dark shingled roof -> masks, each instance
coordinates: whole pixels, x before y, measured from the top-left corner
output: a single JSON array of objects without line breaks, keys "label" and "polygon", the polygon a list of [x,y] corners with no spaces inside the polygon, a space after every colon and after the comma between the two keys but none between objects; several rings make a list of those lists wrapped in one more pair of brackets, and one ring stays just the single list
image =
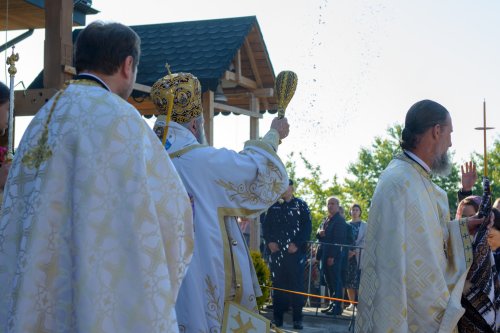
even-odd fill
[{"label": "dark shingled roof", "polygon": [[256,17],[246,17],[186,22],[136,26],[132,27],[141,38],[142,57],[136,82],[150,86],[161,77],[166,75],[165,63],[169,63],[172,72],[189,72],[196,76],[201,82],[203,91],[209,90],[216,91],[218,81],[228,68],[237,51],[242,45],[246,36],[250,31],[253,25],[257,23]]},{"label": "dark shingled roof", "polygon": [[[255,16],[219,19],[185,22],[144,25],[130,27],[141,37],[141,56],[136,83],[150,86],[160,78],[167,74],[164,64],[169,63],[172,72],[189,72],[196,76],[200,79],[203,91],[210,90],[215,91],[220,79],[229,66],[237,51],[243,43],[255,24],[259,32],[258,23]],[[43,72],[30,84],[29,89],[43,88]],[[137,97],[145,94],[135,91],[133,95]],[[73,38],[74,40],[80,30],[74,30]],[[271,73],[274,78],[274,72],[270,63]]]}]

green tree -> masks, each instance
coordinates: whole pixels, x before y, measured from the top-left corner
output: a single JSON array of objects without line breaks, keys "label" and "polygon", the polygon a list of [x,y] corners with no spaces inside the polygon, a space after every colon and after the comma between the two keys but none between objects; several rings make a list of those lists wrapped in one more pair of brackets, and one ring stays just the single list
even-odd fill
[{"label": "green tree", "polygon": [[285,164],[289,177],[295,181],[295,195],[303,199],[308,205],[311,212],[312,224],[312,235],[315,235],[316,231],[326,214],[326,199],[330,196],[337,196],[342,203],[345,199],[343,188],[335,175],[331,181],[324,179],[320,166],[311,164],[300,152],[298,160],[305,168],[307,174],[301,177],[296,174],[297,163],[293,152],[288,156],[288,160]]},{"label": "green tree", "polygon": [[[383,137],[375,137],[374,141],[370,148],[362,148],[358,154],[358,160],[348,166],[348,177],[341,182],[336,175],[330,180],[324,180],[320,165],[313,165],[300,152],[298,159],[293,152],[288,156],[288,160],[285,165],[291,179],[295,181],[296,195],[306,201],[311,211],[314,234],[322,220],[326,215],[326,199],[330,196],[337,196],[346,211],[346,218],[349,219],[348,212],[349,207],[354,203],[360,204],[363,209],[362,220],[367,220],[372,197],[379,179],[380,175],[394,157],[402,152],[399,144],[402,131],[402,125],[396,124],[387,129],[387,135]],[[460,184],[460,174],[458,164],[452,163],[451,175],[444,177],[433,177],[433,181],[447,193],[452,218],[455,214],[457,203],[457,194]],[[490,176],[493,186],[493,198],[500,197],[500,141],[496,141],[489,154]],[[305,167],[306,174],[300,177],[297,173],[297,162]],[[482,191],[479,183],[473,192],[480,195]],[[482,168],[482,162],[478,163],[478,173]],[[499,183],[498,189],[494,186]],[[480,160],[476,154],[475,159]]]},{"label": "green tree", "polygon": [[[394,156],[402,152],[399,144],[402,131],[402,124],[395,124],[394,126],[387,129],[387,137],[375,137],[371,148],[362,148],[359,153],[357,161],[349,165],[348,170],[348,178],[345,179],[344,189],[352,201],[358,203],[365,208],[363,214],[363,219],[367,219],[368,210],[380,175],[390,162]],[[451,174],[446,177],[433,177],[435,183],[447,192],[450,207],[450,211],[454,214],[457,204],[457,192],[459,188],[460,178],[458,166],[452,162],[452,167]]]},{"label": "green tree", "polygon": [[[493,142],[492,148],[488,149],[487,153],[488,165],[488,178],[490,179],[492,196],[493,202],[496,198],[500,198],[500,142],[498,139]],[[481,180],[484,173],[484,162],[483,153],[472,153],[471,159],[475,162],[477,166],[478,180],[475,185],[472,192],[476,195],[482,195],[482,184]]]},{"label": "green tree", "polygon": [[344,191],[348,194],[350,200],[359,204],[364,207],[362,219],[366,220],[368,215],[368,209],[380,175],[395,155],[401,152],[399,145],[399,138],[401,137],[402,127],[399,123],[387,129],[388,137],[376,137],[371,148],[362,148],[358,154],[358,160],[348,166],[348,178],[345,179]]}]

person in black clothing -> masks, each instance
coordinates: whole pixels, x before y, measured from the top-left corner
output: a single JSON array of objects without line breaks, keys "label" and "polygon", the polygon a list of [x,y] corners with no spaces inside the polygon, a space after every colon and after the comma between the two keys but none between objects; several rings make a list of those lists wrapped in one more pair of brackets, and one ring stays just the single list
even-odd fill
[{"label": "person in black clothing", "polygon": [[[267,246],[271,253],[270,258],[270,264],[273,286],[282,289],[304,292],[304,283],[303,279],[306,260],[307,242],[310,238],[312,227],[310,212],[306,203],[302,200],[293,196],[293,181],[290,179],[288,188],[279,201],[269,208],[263,226],[264,237]],[[304,305],[304,296],[280,291],[274,289],[273,298],[274,324],[280,328],[283,324],[283,314],[291,305],[293,312],[293,329],[302,329],[302,309]]]},{"label": "person in black clothing", "polygon": [[[321,271],[329,291],[330,297],[343,298],[343,294],[342,267],[344,263],[344,257],[346,252],[340,246],[331,244],[351,245],[352,241],[350,226],[346,222],[339,212],[340,203],[337,197],[328,197],[327,202],[328,215],[323,221],[318,230],[316,236],[321,243],[318,252],[317,257],[321,263]],[[342,314],[343,310],[341,302],[331,302],[328,308],[321,312],[333,315],[338,315]]]}]

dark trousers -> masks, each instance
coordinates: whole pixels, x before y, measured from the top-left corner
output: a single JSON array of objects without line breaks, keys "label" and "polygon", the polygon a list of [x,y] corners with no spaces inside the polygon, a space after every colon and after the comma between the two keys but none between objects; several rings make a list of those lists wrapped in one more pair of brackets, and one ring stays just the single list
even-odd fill
[{"label": "dark trousers", "polygon": [[[271,260],[270,264],[271,268],[273,287],[300,292],[304,292],[304,273],[306,260],[306,256],[298,251],[294,254],[282,253],[278,251],[271,255]],[[291,304],[293,321],[302,321],[302,311],[305,301],[305,296],[274,290],[273,293],[273,307],[275,320],[282,321],[284,312],[286,312]]]},{"label": "dark trousers", "polygon": [[[329,291],[330,297],[343,298],[343,292],[342,269],[342,264],[341,260],[335,260],[333,265],[329,266],[326,263],[326,261],[322,263],[325,276],[325,280],[327,287]],[[342,303],[338,301],[334,302],[336,308],[339,313],[342,308]]]}]

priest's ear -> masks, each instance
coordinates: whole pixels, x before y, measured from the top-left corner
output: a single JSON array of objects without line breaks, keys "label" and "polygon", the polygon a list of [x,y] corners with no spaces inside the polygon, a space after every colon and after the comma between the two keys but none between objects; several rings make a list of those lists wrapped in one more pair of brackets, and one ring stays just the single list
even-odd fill
[{"label": "priest's ear", "polygon": [[121,74],[128,80],[132,77],[136,76],[135,75],[135,73],[134,58],[130,55],[125,58],[125,59],[120,67]]},{"label": "priest's ear", "polygon": [[438,124],[435,124],[431,129],[433,139],[439,140],[443,130],[442,125]]},{"label": "priest's ear", "polygon": [[199,130],[198,125],[195,118],[194,118],[190,120],[188,124],[188,128],[192,133],[192,134],[196,136]]}]

